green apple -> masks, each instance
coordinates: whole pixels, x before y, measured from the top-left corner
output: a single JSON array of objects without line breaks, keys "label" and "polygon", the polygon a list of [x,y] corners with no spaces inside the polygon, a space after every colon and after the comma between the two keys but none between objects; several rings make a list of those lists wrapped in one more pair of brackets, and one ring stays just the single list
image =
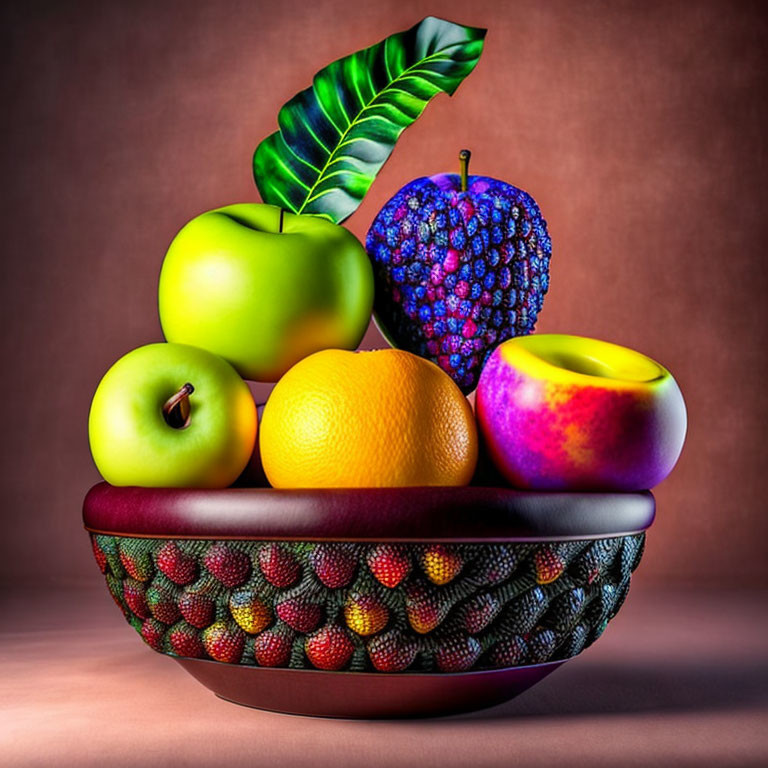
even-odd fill
[{"label": "green apple", "polygon": [[261,381],[274,381],[300,359],[324,348],[355,349],[369,326],[374,290],[372,267],[362,244],[346,229],[318,216],[292,214],[267,204],[237,204],[206,212],[188,222],[173,240],[163,263],[159,284],[159,313],[163,331],[168,342],[192,344],[223,356],[246,378]]},{"label": "green apple", "polygon": [[188,345],[157,343],[135,349],[116,362],[103,377],[94,395],[89,416],[89,438],[93,458],[104,479],[113,485],[131,485],[155,487],[227,487],[238,477],[248,462],[254,447],[257,428],[256,407],[248,386],[229,363],[212,353]]}]

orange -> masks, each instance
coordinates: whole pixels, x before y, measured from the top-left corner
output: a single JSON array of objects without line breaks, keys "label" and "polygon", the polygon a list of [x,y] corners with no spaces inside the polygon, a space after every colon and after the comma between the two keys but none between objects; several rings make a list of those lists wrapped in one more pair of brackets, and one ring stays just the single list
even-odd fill
[{"label": "orange", "polygon": [[259,430],[261,456],[265,472],[273,488],[387,487],[405,486],[464,485],[470,481],[477,462],[478,442],[476,425],[470,405],[452,379],[433,363],[404,350],[389,349],[359,352],[322,350],[296,363],[276,384],[265,407]]}]

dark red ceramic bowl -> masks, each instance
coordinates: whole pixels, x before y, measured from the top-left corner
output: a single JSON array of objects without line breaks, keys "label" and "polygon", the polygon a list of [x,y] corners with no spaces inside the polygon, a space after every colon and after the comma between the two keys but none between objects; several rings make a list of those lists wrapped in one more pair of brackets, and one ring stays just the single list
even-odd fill
[{"label": "dark red ceramic bowl", "polygon": [[171,657],[220,697],[238,703],[287,713],[345,717],[396,717],[443,714],[495,705],[530,687],[598,638],[623,601],[643,549],[645,531],[655,518],[652,494],[536,493],[481,487],[295,491],[264,489],[191,490],[120,488],[99,484],[86,495],[83,519],[112,596],[128,620],[152,648]]}]

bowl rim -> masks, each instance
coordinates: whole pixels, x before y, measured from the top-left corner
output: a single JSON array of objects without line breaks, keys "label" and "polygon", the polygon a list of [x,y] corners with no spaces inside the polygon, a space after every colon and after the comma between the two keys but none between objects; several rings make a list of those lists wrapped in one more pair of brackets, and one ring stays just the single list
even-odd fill
[{"label": "bowl rim", "polygon": [[239,540],[422,542],[427,541],[483,542],[567,541],[624,536],[647,530],[655,518],[655,499],[649,491],[630,493],[573,492],[533,492],[486,486],[349,489],[305,489],[289,490],[265,488],[192,489],[117,487],[102,482],[89,489],[83,504],[84,528],[93,533],[141,538]]}]

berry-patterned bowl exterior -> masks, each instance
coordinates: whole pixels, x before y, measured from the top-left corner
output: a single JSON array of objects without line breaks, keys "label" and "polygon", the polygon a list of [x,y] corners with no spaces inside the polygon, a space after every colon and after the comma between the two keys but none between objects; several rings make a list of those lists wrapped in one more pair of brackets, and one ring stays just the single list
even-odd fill
[{"label": "berry-patterned bowl exterior", "polygon": [[130,624],[152,649],[175,658],[186,670],[221,697],[242,704],[288,713],[344,717],[396,717],[443,714],[492,706],[525,690],[596,640],[622,604],[643,551],[645,531],[653,521],[655,506],[652,494],[536,493],[484,487],[285,491],[242,488],[219,490],[116,488],[103,483],[92,488],[84,502],[84,522],[110,593]]}]

